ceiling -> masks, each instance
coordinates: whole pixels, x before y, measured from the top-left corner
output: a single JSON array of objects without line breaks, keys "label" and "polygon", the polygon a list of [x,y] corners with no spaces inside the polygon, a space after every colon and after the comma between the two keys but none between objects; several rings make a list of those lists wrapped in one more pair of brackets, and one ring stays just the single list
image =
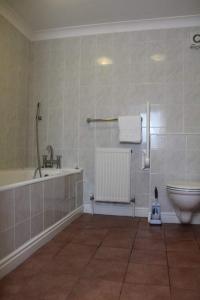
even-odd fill
[{"label": "ceiling", "polygon": [[200,0],[6,0],[7,4],[21,17],[22,17],[29,27],[34,31],[56,28],[71,26],[76,26],[125,21],[132,20],[148,19],[179,16],[196,15],[200,14]]}]

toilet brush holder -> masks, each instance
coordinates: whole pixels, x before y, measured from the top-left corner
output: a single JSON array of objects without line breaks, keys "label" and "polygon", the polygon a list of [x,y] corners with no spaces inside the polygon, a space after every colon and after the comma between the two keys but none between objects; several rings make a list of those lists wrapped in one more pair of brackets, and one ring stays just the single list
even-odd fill
[{"label": "toilet brush holder", "polygon": [[160,205],[158,201],[158,191],[156,186],[154,192],[155,196],[155,199],[152,205],[151,213],[151,217],[150,218],[149,223],[153,225],[160,225],[162,224],[161,219],[161,210]]}]

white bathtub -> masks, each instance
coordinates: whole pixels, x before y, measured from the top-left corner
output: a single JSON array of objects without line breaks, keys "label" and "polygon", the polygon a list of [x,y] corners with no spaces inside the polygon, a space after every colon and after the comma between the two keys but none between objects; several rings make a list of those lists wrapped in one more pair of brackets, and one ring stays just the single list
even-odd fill
[{"label": "white bathtub", "polygon": [[0,171],[0,278],[7,274],[28,257],[36,250],[52,238],[75,218],[79,216],[83,211],[83,173],[81,169],[43,169],[41,174],[45,177],[33,179],[34,169],[20,169],[16,170],[8,170]]},{"label": "white bathtub", "polygon": [[9,189],[16,187],[47,180],[51,177],[57,177],[62,176],[79,173],[83,170],[80,169],[56,169],[52,168],[42,169],[42,178],[39,177],[39,173],[37,171],[37,175],[36,178],[33,178],[35,169],[30,168],[27,168],[23,169],[16,169],[0,170],[0,191],[6,190]]}]

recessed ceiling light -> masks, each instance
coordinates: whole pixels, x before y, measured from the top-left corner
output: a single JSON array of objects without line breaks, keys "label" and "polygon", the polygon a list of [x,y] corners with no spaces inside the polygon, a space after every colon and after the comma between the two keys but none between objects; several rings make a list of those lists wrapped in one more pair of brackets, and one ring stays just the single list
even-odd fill
[{"label": "recessed ceiling light", "polygon": [[100,65],[109,65],[113,64],[113,61],[108,57],[99,57],[97,60],[97,64]]},{"label": "recessed ceiling light", "polygon": [[156,54],[155,54],[150,57],[153,61],[160,62],[165,60],[166,58],[167,57],[163,54],[158,53]]}]

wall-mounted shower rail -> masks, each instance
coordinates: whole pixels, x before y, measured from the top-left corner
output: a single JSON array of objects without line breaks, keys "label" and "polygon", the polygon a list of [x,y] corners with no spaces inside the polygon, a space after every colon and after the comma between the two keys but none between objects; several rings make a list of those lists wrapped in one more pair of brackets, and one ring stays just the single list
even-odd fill
[{"label": "wall-mounted shower rail", "polygon": [[98,122],[109,122],[118,121],[118,118],[101,118],[95,119],[91,118],[87,118],[87,123]]}]

